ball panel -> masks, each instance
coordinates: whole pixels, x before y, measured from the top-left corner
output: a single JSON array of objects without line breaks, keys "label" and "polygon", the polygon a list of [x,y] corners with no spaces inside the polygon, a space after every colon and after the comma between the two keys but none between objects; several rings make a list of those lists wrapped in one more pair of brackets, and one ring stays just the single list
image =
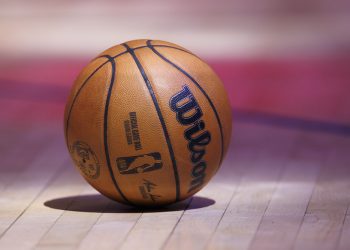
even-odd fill
[{"label": "ball panel", "polygon": [[[208,101],[191,80],[176,69],[161,59],[149,49],[135,51],[148,76],[161,107],[162,112],[168,128],[178,167],[181,185],[181,199],[185,198],[196,192],[207,183],[214,174],[219,165],[220,159],[221,142],[220,129],[218,123],[216,122],[215,115]],[[187,112],[183,112],[179,107],[187,103],[188,107],[192,106]]]},{"label": "ball panel", "polygon": [[[86,180],[89,183],[99,191],[109,197],[118,197],[118,200],[122,200],[119,194],[116,190],[113,183],[109,172],[107,168],[103,140],[103,127],[104,111],[107,92],[111,77],[111,70],[110,63],[107,63],[98,70],[94,75],[90,77],[88,81],[75,100],[74,105],[71,110],[70,117],[67,129],[67,143],[71,157],[77,169]],[[74,85],[71,97],[75,96],[77,88],[85,81],[85,77],[79,77]],[[83,70],[82,75],[87,75],[97,67],[96,63],[91,63]],[[67,110],[66,112],[66,120],[68,117]]]},{"label": "ball panel", "polygon": [[148,40],[144,39],[140,39],[136,40],[132,40],[125,43],[132,49],[143,46],[146,46],[146,41]]},{"label": "ball panel", "polygon": [[[66,103],[64,120],[67,121],[68,120],[68,116],[70,116],[70,111],[75,100],[78,96],[80,91],[81,91],[85,84],[88,84],[89,79],[101,68],[107,63],[107,59],[105,58],[98,58],[94,60],[93,60],[80,72],[73,85]],[[64,127],[68,126],[67,125],[65,121]]]},{"label": "ball panel", "polygon": [[118,45],[111,47],[107,49],[101,53],[96,57],[99,57],[105,55],[110,55],[108,56],[114,57],[126,51],[126,50],[123,46],[119,45]]},{"label": "ball panel", "polygon": [[208,95],[216,109],[221,123],[223,134],[224,142],[224,151],[223,155],[225,156],[226,152],[227,152],[231,137],[232,125],[232,113],[229,100],[226,92],[222,83],[220,79],[208,64],[203,61],[197,57],[193,56],[192,55],[181,51],[168,48],[160,48],[154,48],[165,57],[178,66],[183,69],[187,72],[191,72],[191,76],[198,82]]},{"label": "ball panel", "polygon": [[114,175],[125,196],[133,203],[147,205],[174,203],[176,195],[175,182],[171,161],[164,134],[156,110],[152,101],[150,93],[138,68],[130,54],[121,57],[116,60],[116,76],[109,109],[108,129],[110,158]]},{"label": "ball panel", "polygon": [[190,53],[191,53],[190,51],[185,48],[182,47],[176,44],[164,41],[158,40],[151,40],[150,43],[152,46],[156,46],[160,45],[163,46],[167,46],[175,48],[186,51]]}]

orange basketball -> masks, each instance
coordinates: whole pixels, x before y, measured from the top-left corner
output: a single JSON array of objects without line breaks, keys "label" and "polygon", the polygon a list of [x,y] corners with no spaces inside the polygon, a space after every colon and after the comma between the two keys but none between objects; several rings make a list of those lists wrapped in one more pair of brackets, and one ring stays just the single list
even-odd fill
[{"label": "orange basketball", "polygon": [[165,205],[182,200],[199,191],[213,176],[220,166],[228,148],[231,134],[231,111],[227,95],[219,78],[207,64],[191,52],[177,45],[163,41],[135,40],[110,48],[91,61],[82,71],[73,85],[65,110],[65,133],[67,146],[75,165],[85,179],[101,193],[115,200],[126,204],[148,206]]}]

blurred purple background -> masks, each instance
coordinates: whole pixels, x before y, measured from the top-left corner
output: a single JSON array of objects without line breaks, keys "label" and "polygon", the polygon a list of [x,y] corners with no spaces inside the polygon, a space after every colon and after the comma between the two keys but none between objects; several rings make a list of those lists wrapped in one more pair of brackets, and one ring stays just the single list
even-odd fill
[{"label": "blurred purple background", "polygon": [[[350,99],[348,95],[350,88],[350,34],[349,30],[350,16],[350,1],[312,0],[308,1],[292,0],[277,1],[273,0],[251,1],[242,0],[162,1],[113,1],[109,0],[95,1],[73,1],[14,0],[1,2],[0,15],[0,90],[1,124],[14,124],[27,126],[32,122],[60,122],[66,97],[74,79],[83,66],[93,57],[108,47],[129,40],[143,38],[166,40],[182,45],[207,60],[222,78],[229,93],[232,106],[237,113],[255,113],[341,124],[345,126],[350,123]],[[14,114],[21,111],[21,117]]]}]

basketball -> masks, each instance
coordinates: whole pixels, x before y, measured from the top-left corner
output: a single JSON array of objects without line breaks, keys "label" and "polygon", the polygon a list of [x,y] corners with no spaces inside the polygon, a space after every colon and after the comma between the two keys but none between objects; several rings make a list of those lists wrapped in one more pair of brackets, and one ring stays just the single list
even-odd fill
[{"label": "basketball", "polygon": [[70,95],[66,104],[64,121],[66,142],[71,157],[75,166],[88,183],[105,196],[122,203],[138,206],[161,206],[184,200],[202,189],[216,173],[222,163],[230,142],[232,121],[230,104],[222,82],[212,69],[200,58],[184,48],[172,43],[154,40],[134,40],[108,49],[92,60],[81,72],[72,87]]}]

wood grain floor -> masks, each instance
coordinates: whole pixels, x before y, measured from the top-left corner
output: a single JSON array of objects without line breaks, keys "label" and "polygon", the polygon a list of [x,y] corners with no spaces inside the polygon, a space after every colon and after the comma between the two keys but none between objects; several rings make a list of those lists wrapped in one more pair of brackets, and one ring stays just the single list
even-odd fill
[{"label": "wood grain floor", "polygon": [[1,156],[0,179],[0,249],[224,249],[338,249],[346,250],[350,248],[350,180],[350,135],[344,131],[330,130],[318,131],[276,123],[269,117],[257,119],[242,119],[242,114],[234,120],[234,130],[231,147],[221,169],[209,185],[192,198],[164,209],[154,210],[141,210],[116,203],[100,195],[85,183],[73,167],[64,145],[60,116],[53,116],[49,119],[39,119],[43,115],[56,109],[61,111],[61,105],[55,103],[30,101],[21,103],[1,98],[0,149]]}]

